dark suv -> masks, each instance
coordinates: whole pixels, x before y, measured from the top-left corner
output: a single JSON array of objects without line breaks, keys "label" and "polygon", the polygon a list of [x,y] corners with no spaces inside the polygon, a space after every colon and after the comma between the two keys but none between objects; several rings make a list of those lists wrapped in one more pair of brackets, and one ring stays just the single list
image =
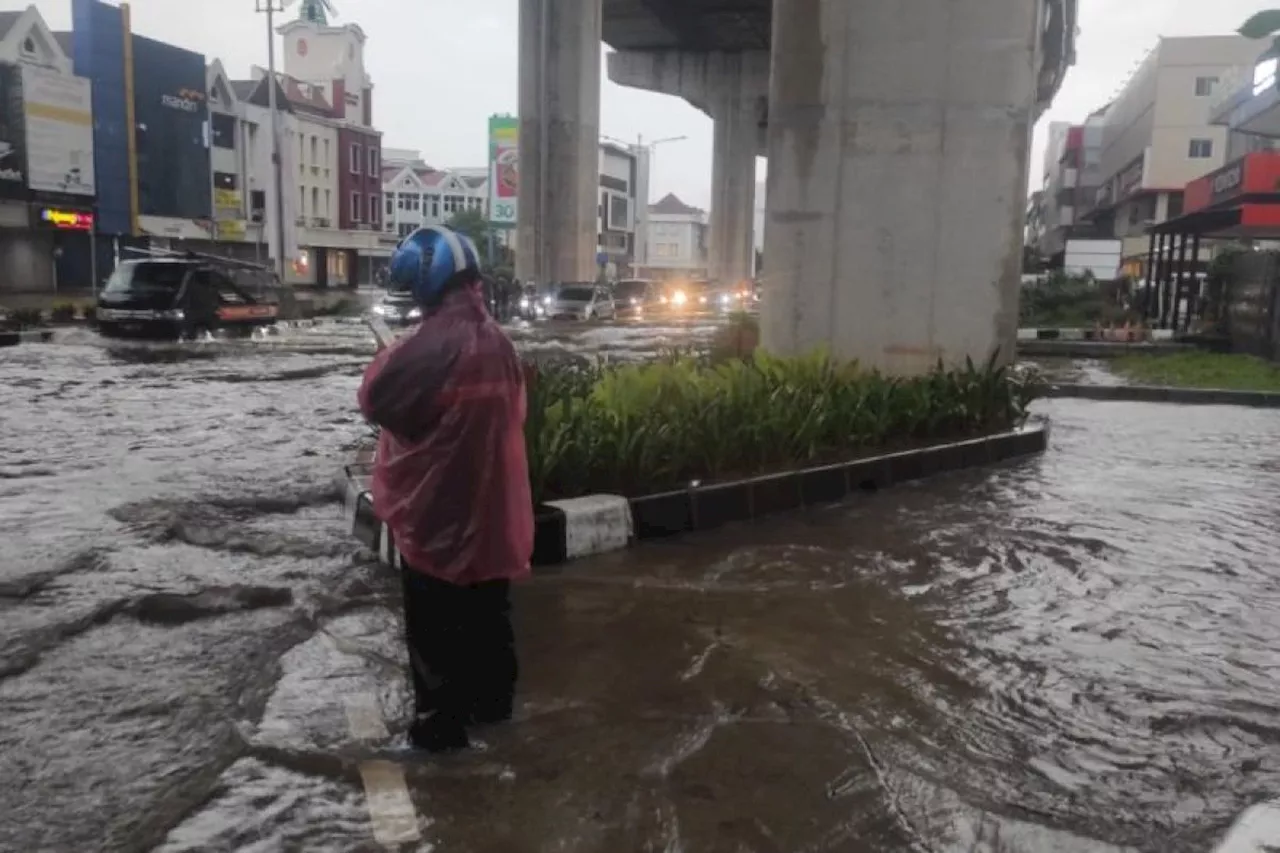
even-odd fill
[{"label": "dark suv", "polygon": [[206,332],[247,330],[276,323],[279,313],[279,285],[276,276],[265,268],[206,260],[195,257],[157,257],[123,261],[116,269],[99,295],[95,315],[99,330],[104,336],[173,339],[192,338]]}]

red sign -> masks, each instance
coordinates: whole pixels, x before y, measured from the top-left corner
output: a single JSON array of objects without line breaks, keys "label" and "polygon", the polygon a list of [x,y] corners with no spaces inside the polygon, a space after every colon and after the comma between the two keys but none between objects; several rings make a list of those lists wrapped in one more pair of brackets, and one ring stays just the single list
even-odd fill
[{"label": "red sign", "polygon": [[219,308],[217,312],[219,319],[225,321],[239,321],[271,319],[277,317],[277,307],[273,305],[242,305],[240,306],[224,306]]},{"label": "red sign", "polygon": [[94,221],[94,215],[90,213],[62,210],[51,208],[45,208],[41,210],[40,218],[42,222],[55,228],[63,230],[89,231],[93,229]]},{"label": "red sign", "polygon": [[1190,212],[1212,207],[1220,207],[1237,198],[1255,195],[1271,195],[1280,193],[1280,152],[1267,152],[1249,154],[1188,184],[1184,193],[1184,212]]}]

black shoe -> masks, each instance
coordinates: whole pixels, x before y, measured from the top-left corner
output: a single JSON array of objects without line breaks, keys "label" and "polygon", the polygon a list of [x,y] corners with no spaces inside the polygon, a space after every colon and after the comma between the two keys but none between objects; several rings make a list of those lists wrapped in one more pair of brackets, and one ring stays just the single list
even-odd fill
[{"label": "black shoe", "polygon": [[416,719],[409,729],[409,738],[414,747],[436,754],[456,751],[466,749],[470,746],[465,727],[455,720],[448,719],[439,714],[434,714],[428,717]]}]

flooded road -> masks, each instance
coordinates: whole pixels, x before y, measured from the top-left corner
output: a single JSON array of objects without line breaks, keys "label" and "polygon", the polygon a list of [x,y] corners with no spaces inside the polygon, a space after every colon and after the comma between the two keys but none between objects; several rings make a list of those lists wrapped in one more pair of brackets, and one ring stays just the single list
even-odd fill
[{"label": "flooded road", "polygon": [[[632,851],[1182,851],[1207,852],[1245,806],[1280,794],[1280,522],[1280,412],[1066,401],[1041,404],[1054,426],[1051,453],[1036,461],[906,487],[842,507],[670,542],[576,564],[521,586],[516,601],[523,668],[518,725],[481,732],[482,750],[436,761],[403,750],[408,702],[398,637],[398,583],[344,537],[330,482],[337,465],[368,433],[351,406],[358,376],[373,346],[353,325],[298,331],[259,341],[167,347],[107,347],[86,331],[0,353],[0,723],[0,851]],[[605,350],[624,358],[699,339],[709,327],[697,324],[516,332],[527,352]]]}]

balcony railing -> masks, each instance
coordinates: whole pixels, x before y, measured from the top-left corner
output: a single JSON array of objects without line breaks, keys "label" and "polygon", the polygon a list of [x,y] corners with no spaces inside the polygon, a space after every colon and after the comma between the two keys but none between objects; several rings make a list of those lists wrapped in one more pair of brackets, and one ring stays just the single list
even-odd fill
[{"label": "balcony railing", "polygon": [[331,220],[324,217],[312,217],[310,221],[311,226],[318,228],[327,228],[331,227]]}]

